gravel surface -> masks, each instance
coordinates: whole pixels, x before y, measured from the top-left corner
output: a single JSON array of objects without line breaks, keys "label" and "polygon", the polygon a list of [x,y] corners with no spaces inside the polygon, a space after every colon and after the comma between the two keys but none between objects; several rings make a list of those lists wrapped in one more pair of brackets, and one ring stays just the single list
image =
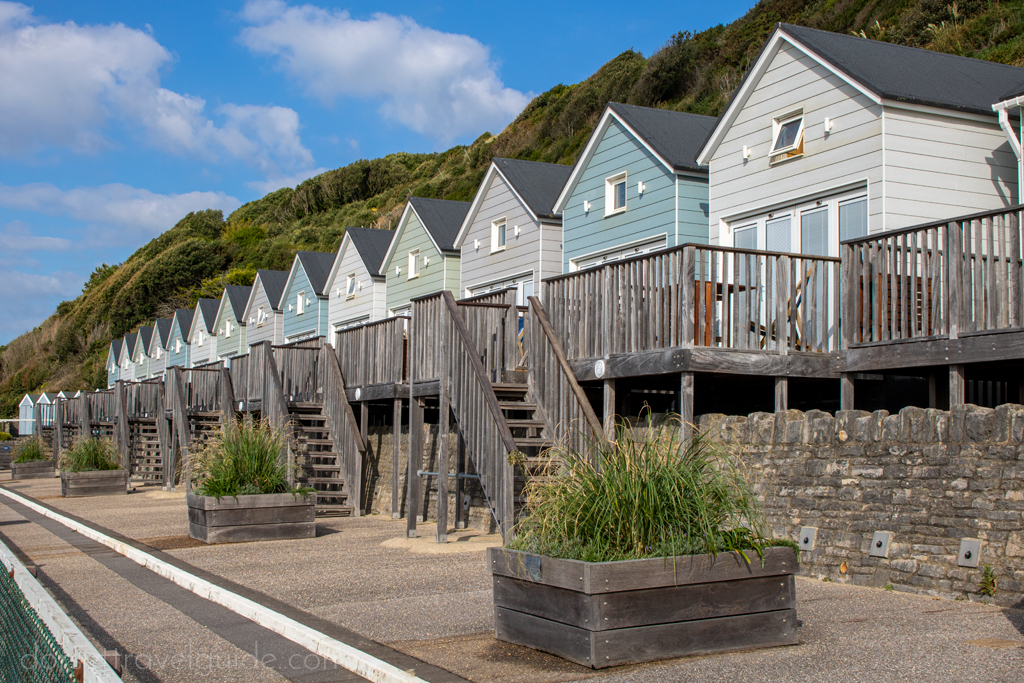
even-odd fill
[{"label": "gravel surface", "polygon": [[[184,561],[476,681],[526,681],[542,683],[600,678],[614,683],[681,680],[827,681],[1024,681],[1024,612],[964,601],[960,602],[797,578],[801,644],[790,647],[682,659],[595,672],[548,655],[494,641],[489,576],[484,568],[484,547],[498,539],[481,537],[479,532],[455,532],[442,553],[433,542],[431,525],[420,526],[424,538],[405,541],[405,521],[381,517],[319,519],[316,539],[196,547],[187,540],[187,515],[182,494],[149,490],[128,495],[112,506],[110,499],[61,499],[53,481],[18,483],[18,488],[56,507],[165,550]],[[113,607],[103,617],[115,624],[124,617]]]}]

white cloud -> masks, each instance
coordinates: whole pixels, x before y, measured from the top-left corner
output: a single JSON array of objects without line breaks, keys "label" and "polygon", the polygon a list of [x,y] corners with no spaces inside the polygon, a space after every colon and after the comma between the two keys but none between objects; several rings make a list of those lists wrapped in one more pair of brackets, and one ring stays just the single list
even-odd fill
[{"label": "white cloud", "polygon": [[287,176],[281,176],[269,178],[263,181],[251,181],[244,184],[249,187],[265,195],[285,187],[293,188],[307,179],[330,170],[322,167]]},{"label": "white cloud", "polygon": [[111,227],[130,244],[136,244],[169,229],[188,212],[210,208],[223,210],[226,214],[242,205],[239,200],[222,192],[198,191],[179,194],[160,194],[122,184],[112,184],[63,190],[45,182],[12,187],[0,184],[0,206],[12,209],[33,211],[53,216],[62,216],[89,223],[99,227],[105,236],[109,236]]},{"label": "white cloud", "polygon": [[[12,221],[0,231],[0,252],[65,251],[73,247],[72,241],[64,238],[34,235],[26,224],[20,221]],[[0,262],[0,268],[4,267],[4,262]]]},{"label": "white cloud", "polygon": [[47,274],[37,274],[14,270],[0,270],[0,282],[3,282],[4,292],[8,300],[20,302],[19,306],[11,307],[10,315],[0,316],[0,344],[5,344],[22,333],[38,325],[50,315],[60,301],[73,298],[81,292],[84,281],[81,275],[64,271],[58,271]]},{"label": "white cloud", "polygon": [[82,26],[73,23],[45,24],[35,20],[27,6],[0,0],[0,155],[26,155],[48,146],[64,147],[80,153],[90,153],[112,145],[105,128],[113,121],[127,123],[152,145],[175,154],[190,154],[214,161],[222,156],[237,158],[268,171],[278,167],[299,168],[312,165],[312,154],[300,143],[298,113],[283,107],[227,104],[217,110],[223,125],[218,125],[205,114],[206,103],[201,97],[173,92],[160,86],[160,70],[173,62],[172,54],[148,33],[119,24]]},{"label": "white cloud", "polygon": [[465,134],[477,135],[487,128],[497,133],[525,107],[532,96],[504,86],[490,57],[489,49],[471,36],[447,33],[421,26],[409,18],[377,13],[367,20],[355,19],[346,11],[329,11],[310,5],[290,6],[281,0],[249,0],[241,14],[251,25],[242,31],[241,40],[251,51],[275,57],[281,70],[304,84],[309,94],[328,104],[340,96],[382,99],[381,113],[420,133],[446,144]]}]

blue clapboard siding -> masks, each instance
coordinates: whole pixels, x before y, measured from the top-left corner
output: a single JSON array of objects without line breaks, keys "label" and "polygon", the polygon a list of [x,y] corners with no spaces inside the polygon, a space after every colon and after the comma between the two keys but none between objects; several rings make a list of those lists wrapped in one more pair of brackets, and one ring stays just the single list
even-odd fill
[{"label": "blue clapboard siding", "polygon": [[[563,271],[568,273],[570,261],[584,255],[663,234],[667,236],[667,246],[691,242],[708,243],[708,184],[706,178],[677,175],[669,170],[638,140],[613,118],[567,202],[563,217]],[[627,210],[605,218],[605,179],[623,171],[627,173]],[[679,198],[677,241],[676,192]],[[645,190],[641,195],[638,190],[638,182],[645,183]],[[584,200],[591,203],[589,212],[584,212]]]},{"label": "blue clapboard siding", "polygon": [[[318,297],[298,259],[293,262],[293,271],[291,281],[282,298],[283,320],[283,336],[287,343],[291,338],[311,332],[316,336],[326,336],[329,304],[327,297]],[[297,297],[300,292],[304,294],[307,302],[304,313],[300,315],[297,312]]]},{"label": "blue clapboard siding", "polygon": [[167,366],[168,368],[174,366],[189,367],[190,359],[190,345],[188,342],[188,329],[182,329],[181,321],[176,313],[172,321],[171,331],[169,336]]}]

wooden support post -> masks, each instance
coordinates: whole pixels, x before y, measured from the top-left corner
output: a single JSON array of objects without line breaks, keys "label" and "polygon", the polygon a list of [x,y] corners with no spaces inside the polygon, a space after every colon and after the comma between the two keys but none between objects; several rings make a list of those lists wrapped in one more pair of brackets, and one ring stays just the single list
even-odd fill
[{"label": "wooden support post", "polygon": [[929,408],[938,408],[938,385],[937,376],[935,371],[931,371],[928,376]]},{"label": "wooden support post", "polygon": [[[355,458],[356,466],[350,475],[352,479],[351,489],[359,494],[358,505],[353,508],[353,516],[360,516],[365,512],[369,512],[372,505],[372,496],[363,494],[363,473],[367,466],[367,462],[362,459],[357,451]],[[365,456],[369,455],[370,451],[368,444],[369,404],[365,401],[360,401],[360,418],[359,425],[361,441],[365,449]]]},{"label": "wooden support post", "polygon": [[33,427],[36,440],[42,450],[43,443],[42,436],[42,405],[38,400],[33,409]]},{"label": "wooden support post", "polygon": [[[123,380],[118,380],[115,387],[115,430],[116,440],[121,456],[122,465],[125,469],[129,469],[130,449],[130,430],[128,420],[128,412],[126,402],[126,388]],[[84,400],[81,409],[81,414],[84,422],[84,416],[88,411],[88,400]],[[80,432],[83,438],[88,438],[89,433],[84,425]]]},{"label": "wooden support post", "polygon": [[401,518],[400,481],[401,431],[402,402],[401,398],[394,398],[393,403],[392,466],[392,481],[391,514],[393,519]]},{"label": "wooden support post", "polygon": [[965,378],[964,365],[949,365],[949,409],[965,404]]},{"label": "wooden support post", "polygon": [[691,442],[694,428],[693,424],[694,416],[694,373],[690,372],[681,372],[680,397],[680,416],[682,423],[681,427],[682,431],[681,438],[684,448],[688,447]]},{"label": "wooden support post", "polygon": [[462,477],[466,469],[466,446],[461,429],[457,429],[456,473],[455,502],[455,529],[463,529],[467,528],[466,512],[463,506],[464,488],[464,481]]},{"label": "wooden support post", "polygon": [[418,472],[422,465],[423,448],[424,408],[419,399],[413,396],[412,382],[410,380],[409,431],[409,451],[407,475],[407,536],[414,539],[417,535],[416,526],[419,513],[420,479]]},{"label": "wooden support post", "polygon": [[776,412],[788,410],[788,378],[784,377],[774,377],[775,388],[774,401]]},{"label": "wooden support post", "polygon": [[[63,432],[63,410],[65,402],[64,398],[58,398],[54,405],[54,417],[53,436],[52,455],[54,462],[59,464],[62,444]],[[0,431],[5,431],[1,427]]]},{"label": "wooden support post", "polygon": [[235,421],[234,396],[231,379],[230,372],[226,367],[219,368],[219,380],[218,385],[219,393],[218,400],[222,417],[222,426],[226,429],[229,425],[233,425]]},{"label": "wooden support post", "polygon": [[851,373],[842,373],[840,376],[840,410],[853,410],[855,401],[854,390],[854,382]]},{"label": "wooden support post", "polygon": [[166,398],[166,382],[161,382],[160,389],[157,396],[156,422],[161,456],[162,486],[163,490],[170,490],[173,486],[173,470],[168,469],[170,458],[171,440],[165,406]]},{"label": "wooden support post", "polygon": [[448,318],[443,315],[441,319],[439,344],[440,358],[438,436],[439,440],[437,474],[437,543],[447,543],[448,509],[449,432],[450,418],[450,379],[450,358],[448,345],[454,341],[450,338]]},{"label": "wooden support post", "polygon": [[616,383],[614,379],[604,379],[603,416],[604,421],[603,423],[606,440],[612,441],[615,437],[616,394]]}]

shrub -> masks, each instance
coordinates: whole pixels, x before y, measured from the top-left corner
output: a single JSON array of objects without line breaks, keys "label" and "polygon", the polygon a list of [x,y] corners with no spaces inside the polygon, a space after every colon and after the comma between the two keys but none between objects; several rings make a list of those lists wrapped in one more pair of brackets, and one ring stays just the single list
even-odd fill
[{"label": "shrub", "polygon": [[41,448],[39,441],[33,438],[22,443],[18,448],[16,452],[17,454],[13,462],[18,463],[24,463],[42,461],[47,459]]},{"label": "shrub", "polygon": [[280,459],[285,437],[281,430],[272,428],[267,421],[248,424],[232,424],[225,428],[220,437],[212,439],[197,449],[193,455],[191,481],[196,492],[200,495],[217,497],[292,492],[305,492],[312,489],[297,489],[289,484],[288,465]]},{"label": "shrub", "polygon": [[102,471],[121,469],[120,454],[110,439],[83,438],[76,441],[71,448],[62,456],[60,470],[67,472]]},{"label": "shrub", "polygon": [[0,442],[7,441],[11,439],[12,438],[11,434],[10,434],[6,432],[0,432]]},{"label": "shrub", "polygon": [[559,450],[554,461],[563,463],[555,476],[533,479],[527,487],[528,513],[518,524],[510,548],[556,557],[598,562],[753,549],[758,553],[773,543],[766,535],[765,517],[748,483],[731,455],[698,434],[688,446],[681,444],[678,418],[657,428],[649,423],[634,435],[621,428],[611,445],[590,444],[586,453]]}]

